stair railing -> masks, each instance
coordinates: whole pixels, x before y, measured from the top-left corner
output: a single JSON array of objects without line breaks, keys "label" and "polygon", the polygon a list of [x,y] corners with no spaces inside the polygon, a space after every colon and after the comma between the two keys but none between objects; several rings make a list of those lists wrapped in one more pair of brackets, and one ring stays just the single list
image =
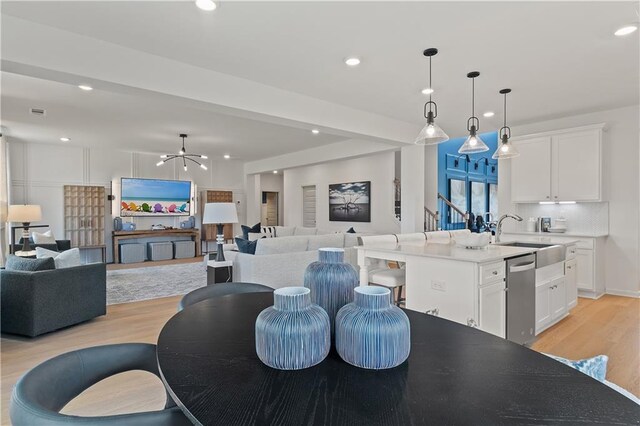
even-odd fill
[{"label": "stair railing", "polygon": [[448,224],[463,224],[465,230],[468,228],[468,220],[469,216],[467,212],[464,212],[456,206],[443,195],[439,192],[438,195],[439,205],[442,207],[438,210],[448,215]]}]

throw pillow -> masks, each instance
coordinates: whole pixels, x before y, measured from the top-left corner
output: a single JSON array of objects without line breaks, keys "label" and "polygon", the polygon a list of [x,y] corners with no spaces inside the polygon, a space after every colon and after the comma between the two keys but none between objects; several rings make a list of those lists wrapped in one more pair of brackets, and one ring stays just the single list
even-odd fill
[{"label": "throw pillow", "polygon": [[266,235],[265,236],[268,238],[272,238],[277,236],[276,233],[276,227],[274,226],[268,226],[266,227],[262,227],[261,229],[261,233]]},{"label": "throw pillow", "polygon": [[81,262],[79,249],[75,248],[61,252],[58,252],[42,248],[43,247],[36,247],[36,256],[38,259],[51,258],[54,260],[55,266],[56,269],[60,269],[81,266]]},{"label": "throw pillow", "polygon": [[345,232],[348,233],[356,233],[356,232],[353,227],[351,227]]},{"label": "throw pillow", "polygon": [[601,382],[605,380],[608,357],[605,355],[600,355],[590,358],[575,361],[560,357],[548,354],[544,354],[553,359],[571,367]]},{"label": "throw pillow", "polygon": [[261,231],[261,223],[258,223],[252,227],[247,226],[245,225],[241,225],[242,232],[243,236],[243,239],[248,240],[249,238],[248,234],[251,233],[260,233]]},{"label": "throw pillow", "polygon": [[56,244],[56,240],[54,236],[53,235],[51,230],[49,230],[44,233],[32,232],[32,237],[34,244]]},{"label": "throw pillow", "polygon": [[256,250],[258,240],[251,241],[241,238],[236,237],[238,238],[235,238],[236,243],[239,252],[254,255]]},{"label": "throw pillow", "polygon": [[5,269],[13,271],[27,271],[31,272],[36,271],[50,270],[55,269],[55,263],[52,258],[40,259],[34,259],[24,258],[13,255],[9,255],[6,260]]}]

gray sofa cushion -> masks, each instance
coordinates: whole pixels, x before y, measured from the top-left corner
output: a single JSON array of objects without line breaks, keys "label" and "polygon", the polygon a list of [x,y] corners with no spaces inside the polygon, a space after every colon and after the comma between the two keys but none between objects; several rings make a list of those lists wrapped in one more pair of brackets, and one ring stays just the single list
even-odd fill
[{"label": "gray sofa cushion", "polygon": [[311,237],[309,237],[307,250],[316,250],[320,248],[325,248],[329,247],[340,248],[344,247],[344,234],[329,234],[325,235],[318,235]]},{"label": "gray sofa cushion", "polygon": [[295,227],[291,226],[277,226],[275,227],[276,233],[276,237],[285,237],[292,236],[294,235]]},{"label": "gray sofa cushion", "polygon": [[6,262],[5,269],[8,271],[37,271],[50,270],[55,269],[55,263],[53,258],[49,257],[48,258],[36,259],[24,258],[13,255],[9,255]]},{"label": "gray sofa cushion", "polygon": [[299,252],[307,251],[309,236],[293,236],[291,237],[287,237],[267,238],[258,240],[255,255],[266,255]]}]

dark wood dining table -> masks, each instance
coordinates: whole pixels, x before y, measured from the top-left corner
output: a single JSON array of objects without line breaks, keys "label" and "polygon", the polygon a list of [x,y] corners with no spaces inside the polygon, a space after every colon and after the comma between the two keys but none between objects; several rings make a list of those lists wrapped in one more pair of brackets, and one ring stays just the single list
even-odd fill
[{"label": "dark wood dining table", "polygon": [[255,321],[258,314],[273,303],[272,293],[248,293],[214,298],[197,303],[178,313],[167,322],[159,335],[157,354],[161,375],[169,393],[194,424],[209,425],[399,425],[597,424],[602,425],[640,424],[640,406],[598,381],[542,354],[479,330],[432,316],[407,310],[411,326],[411,353],[407,361],[393,369],[375,371],[356,368],[342,361],[334,349],[322,363],[307,369],[295,371],[275,370],[261,363],[255,352]]}]

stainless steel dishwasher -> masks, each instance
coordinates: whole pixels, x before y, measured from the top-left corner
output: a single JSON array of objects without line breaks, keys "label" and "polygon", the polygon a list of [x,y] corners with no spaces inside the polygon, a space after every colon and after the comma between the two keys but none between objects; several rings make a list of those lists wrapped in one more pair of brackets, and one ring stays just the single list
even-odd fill
[{"label": "stainless steel dishwasher", "polygon": [[535,338],[535,278],[536,258],[535,254],[521,256],[512,258],[506,260],[506,286],[507,290],[506,307],[506,335],[508,340],[519,344],[528,345],[534,342]]}]

